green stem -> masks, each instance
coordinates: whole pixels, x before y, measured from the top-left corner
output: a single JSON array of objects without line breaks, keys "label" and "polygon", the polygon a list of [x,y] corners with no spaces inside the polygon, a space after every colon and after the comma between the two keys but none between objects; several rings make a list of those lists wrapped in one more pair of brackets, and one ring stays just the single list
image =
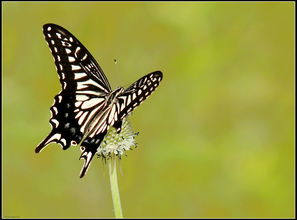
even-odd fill
[{"label": "green stem", "polygon": [[117,177],[116,162],[116,158],[112,158],[108,160],[107,159],[108,164],[110,180],[111,191],[113,203],[115,218],[123,218],[119,191]]}]

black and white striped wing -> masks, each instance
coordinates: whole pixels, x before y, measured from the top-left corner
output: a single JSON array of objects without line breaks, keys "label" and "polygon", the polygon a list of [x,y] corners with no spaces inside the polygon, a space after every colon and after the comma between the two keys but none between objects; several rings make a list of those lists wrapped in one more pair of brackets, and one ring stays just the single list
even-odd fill
[{"label": "black and white striped wing", "polygon": [[74,37],[71,33],[62,27],[58,25],[54,24],[45,24],[43,27],[43,33],[53,55],[57,69],[63,89],[73,90],[72,83],[76,82],[76,79],[80,79],[86,75],[92,80],[98,83],[100,87],[94,89],[107,93],[111,92],[111,88],[109,83],[103,71],[99,65],[87,49],[83,45],[79,40]]},{"label": "black and white striped wing", "polygon": [[118,116],[117,117],[121,120],[135,108],[139,105],[158,87],[160,82],[162,79],[163,75],[161,71],[157,71],[146,75],[135,82],[129,87],[120,95],[118,97],[118,104],[117,108],[118,112]]},{"label": "black and white striped wing", "polygon": [[[52,115],[50,122],[52,129],[51,133],[38,145],[34,152],[38,153],[51,142],[59,143],[65,151],[71,145],[75,145],[81,142],[87,130],[91,125],[90,123],[98,113],[106,111],[105,96],[111,92],[111,89],[108,81],[102,70],[95,60],[85,47],[69,32],[60,26],[53,24],[47,24],[43,26],[43,33],[52,53],[60,80],[62,87],[62,91],[55,97],[53,106],[50,108]],[[92,136],[88,136],[80,145],[84,147],[81,157],[85,159],[85,163],[81,173],[81,178],[86,171],[95,152],[106,134],[106,130],[97,130]]]}]

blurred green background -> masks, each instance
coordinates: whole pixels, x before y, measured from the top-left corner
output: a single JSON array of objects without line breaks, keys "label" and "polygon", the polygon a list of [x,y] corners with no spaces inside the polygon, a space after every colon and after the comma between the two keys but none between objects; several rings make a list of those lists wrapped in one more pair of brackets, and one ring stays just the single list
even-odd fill
[{"label": "blurred green background", "polygon": [[[103,68],[113,88],[127,86],[145,74],[157,70],[163,71],[165,77],[156,92],[129,117],[134,130],[141,132],[137,138],[138,147],[121,160],[119,180],[124,217],[182,217],[225,218],[246,217],[285,218],[294,216],[294,35],[294,14],[295,4],[291,2],[272,2],[268,3],[250,2],[239,3],[183,2],[149,2],[145,3],[111,2],[3,2],[3,9],[3,169],[3,217],[27,218],[58,217],[84,218],[99,217],[113,217],[112,206],[107,169],[101,160],[95,158],[85,178],[79,180],[79,174],[83,161],[79,161],[80,151],[76,146],[64,151],[55,143],[39,154],[34,153],[35,146],[52,130],[48,122],[53,98],[61,89],[51,54],[42,34],[42,25],[49,22],[58,24],[69,30],[87,47]],[[115,66],[113,59],[118,61]]]}]

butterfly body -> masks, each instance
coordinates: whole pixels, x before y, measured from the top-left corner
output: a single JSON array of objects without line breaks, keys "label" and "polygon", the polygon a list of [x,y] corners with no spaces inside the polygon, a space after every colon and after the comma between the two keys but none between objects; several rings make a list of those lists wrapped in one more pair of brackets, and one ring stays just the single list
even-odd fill
[{"label": "butterfly body", "polygon": [[102,69],[86,48],[69,32],[60,26],[53,24],[47,24],[43,26],[43,33],[55,60],[55,63],[62,87],[62,91],[54,97],[54,103],[50,110],[52,114],[50,121],[52,128],[50,134],[36,147],[35,152],[38,153],[50,143],[55,142],[60,144],[65,151],[72,145],[80,144],[82,153],[80,158],[86,159],[80,175],[82,178],[87,170],[93,157],[100,145],[110,127],[115,127],[118,133],[121,131],[122,120],[154,91],[159,84],[163,76],[161,72],[157,71],[146,75],[138,80],[126,89],[120,87],[112,91],[109,83]]}]

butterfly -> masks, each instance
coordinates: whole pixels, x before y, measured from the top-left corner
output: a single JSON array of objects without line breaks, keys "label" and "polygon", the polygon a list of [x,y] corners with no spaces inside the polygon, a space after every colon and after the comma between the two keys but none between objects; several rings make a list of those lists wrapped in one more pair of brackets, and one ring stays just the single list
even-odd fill
[{"label": "butterfly", "polygon": [[80,173],[80,179],[84,176],[88,169],[93,157],[97,151],[109,128],[114,127],[118,133],[120,133],[123,119],[136,107],[146,99],[158,86],[163,77],[162,71],[156,71],[148,74],[139,79],[126,89],[119,87],[113,91],[102,69],[90,53],[77,38],[61,26],[54,24],[45,24],[43,27],[43,33],[54,58],[56,68],[59,76],[62,89],[54,98],[54,103],[50,109],[52,115],[49,121],[53,129],[46,138],[36,147],[35,152],[38,153],[46,147],[49,143],[55,142],[61,145],[64,150],[68,149],[71,145],[75,146],[80,144],[82,153],[79,159],[84,158],[84,163]]}]

